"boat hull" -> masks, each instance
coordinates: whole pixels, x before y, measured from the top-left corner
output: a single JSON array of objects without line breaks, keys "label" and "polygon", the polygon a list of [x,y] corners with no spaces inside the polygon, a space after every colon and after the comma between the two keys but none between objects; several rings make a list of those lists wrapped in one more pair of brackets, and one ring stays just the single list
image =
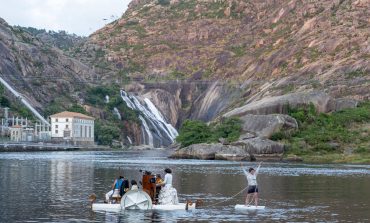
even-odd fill
[{"label": "boat hull", "polygon": [[237,204],[236,206],[235,204],[235,209],[238,210],[260,210],[265,209],[265,206],[261,206],[249,205],[241,205]]},{"label": "boat hull", "polygon": [[[95,211],[118,212],[121,211],[121,204],[115,204],[97,203],[93,203],[92,206],[92,210]],[[152,208],[154,210],[163,210],[167,211],[178,210],[186,210],[186,203],[180,203],[176,205],[153,205]],[[188,210],[192,210],[195,209],[195,204],[188,205]]]}]

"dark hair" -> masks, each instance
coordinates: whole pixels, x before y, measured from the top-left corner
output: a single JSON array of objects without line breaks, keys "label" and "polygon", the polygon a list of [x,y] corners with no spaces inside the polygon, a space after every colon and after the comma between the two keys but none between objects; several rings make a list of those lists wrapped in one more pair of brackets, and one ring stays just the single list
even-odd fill
[{"label": "dark hair", "polygon": [[121,176],[119,176],[119,179],[123,179],[124,178],[121,174]]},{"label": "dark hair", "polygon": [[156,174],[156,177],[161,178],[161,174]]},{"label": "dark hair", "polygon": [[172,170],[170,168],[166,168],[164,171],[167,173],[172,173]]},{"label": "dark hair", "polygon": [[249,172],[252,172],[254,169],[255,168],[249,168]]},{"label": "dark hair", "polygon": [[137,182],[135,180],[131,180],[131,185],[137,185]]}]

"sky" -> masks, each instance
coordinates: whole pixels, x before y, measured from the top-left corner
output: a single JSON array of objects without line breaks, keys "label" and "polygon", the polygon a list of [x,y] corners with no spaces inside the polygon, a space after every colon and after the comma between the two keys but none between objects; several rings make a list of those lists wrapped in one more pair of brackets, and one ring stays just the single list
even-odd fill
[{"label": "sky", "polygon": [[0,0],[0,17],[6,20],[8,24],[57,31],[62,30],[82,36],[87,36],[108,23],[120,17],[127,8],[128,3],[132,0]]}]

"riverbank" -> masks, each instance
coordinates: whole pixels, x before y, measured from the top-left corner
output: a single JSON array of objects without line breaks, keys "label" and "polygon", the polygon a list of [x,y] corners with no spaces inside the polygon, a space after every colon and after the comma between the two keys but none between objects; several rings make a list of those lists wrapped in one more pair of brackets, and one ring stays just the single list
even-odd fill
[{"label": "riverbank", "polygon": [[7,143],[0,143],[0,152],[30,152],[51,151],[96,151],[107,150],[111,150],[111,148],[106,146],[95,145],[91,146],[78,146],[62,144],[40,143],[16,143],[11,142]]},{"label": "riverbank", "polygon": [[286,145],[284,157],[288,159],[292,157],[298,157],[305,162],[312,163],[359,163],[370,164],[370,102],[360,103],[358,107],[328,114],[317,114],[314,109],[308,110],[298,109],[290,111],[290,115],[298,121],[299,127],[297,131],[290,133],[278,132],[272,135],[271,139]]},{"label": "riverbank", "polygon": [[[363,102],[357,107],[344,109],[339,111],[328,113],[319,113],[313,104],[305,107],[288,109],[287,115],[246,115],[241,118],[243,122],[242,127],[243,132],[238,141],[230,142],[221,141],[218,143],[204,143],[192,144],[182,148],[178,148],[170,157],[173,158],[208,159],[260,161],[262,160],[267,161],[300,162],[309,163],[339,163],[370,164],[370,102]],[[186,133],[186,136],[191,139],[194,134],[202,131],[195,128],[185,131],[180,131],[180,135]]]},{"label": "riverbank", "polygon": [[370,154],[351,154],[351,155],[332,153],[334,154],[326,154],[318,155],[314,154],[308,155],[303,155],[299,156],[294,154],[285,154],[281,153],[271,154],[258,154],[252,155],[238,149],[232,149],[228,151],[222,150],[217,149],[219,145],[215,144],[210,144],[205,147],[212,147],[216,149],[194,151],[190,151],[184,152],[184,149],[180,152],[176,151],[170,154],[169,158],[176,159],[193,159],[210,160],[214,160],[245,161],[260,161],[275,162],[294,163],[317,164],[370,164]]},{"label": "riverbank", "polygon": [[370,164],[370,154],[353,154],[349,155],[341,154],[336,154],[314,155],[307,155],[299,156],[290,154],[285,156],[282,160],[285,162],[300,162],[308,164]]}]

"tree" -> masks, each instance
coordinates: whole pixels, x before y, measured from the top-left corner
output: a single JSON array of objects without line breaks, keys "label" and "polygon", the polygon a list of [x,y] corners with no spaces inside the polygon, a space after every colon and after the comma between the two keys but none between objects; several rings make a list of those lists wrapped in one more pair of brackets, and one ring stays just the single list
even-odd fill
[{"label": "tree", "polygon": [[120,134],[120,129],[114,125],[104,124],[97,120],[95,123],[95,139],[98,144],[107,145],[111,145],[113,140],[117,139],[118,141]]},{"label": "tree", "polygon": [[68,108],[68,111],[72,112],[76,112],[84,114],[87,114],[86,110],[81,106],[77,104],[73,104],[72,106]]},{"label": "tree", "polygon": [[181,127],[179,136],[176,139],[177,142],[181,143],[181,146],[185,147],[190,145],[193,144],[199,143],[208,142],[210,141],[212,136],[210,128],[207,124],[201,121],[193,120],[186,120]]},{"label": "tree", "polygon": [[231,142],[234,141],[235,141],[239,138],[242,127],[241,126],[241,122],[239,118],[231,117],[233,118],[228,118],[221,120],[221,122],[217,125],[215,127],[214,141],[216,141],[220,138],[224,138]]}]

